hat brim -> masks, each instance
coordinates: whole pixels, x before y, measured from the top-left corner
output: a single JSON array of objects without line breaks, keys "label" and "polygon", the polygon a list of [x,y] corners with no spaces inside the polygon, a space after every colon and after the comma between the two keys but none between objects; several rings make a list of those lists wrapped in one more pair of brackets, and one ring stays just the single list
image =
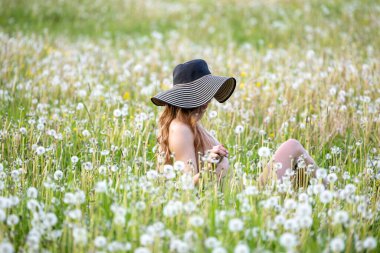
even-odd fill
[{"label": "hat brim", "polygon": [[174,85],[171,89],[162,92],[151,98],[151,100],[155,105],[159,106],[163,106],[167,104],[183,108],[189,109],[198,107],[205,104],[209,101],[214,97],[218,102],[223,103],[231,96],[235,89],[236,85],[236,79],[232,77],[216,76],[210,74],[202,77],[192,82],[181,84]]}]

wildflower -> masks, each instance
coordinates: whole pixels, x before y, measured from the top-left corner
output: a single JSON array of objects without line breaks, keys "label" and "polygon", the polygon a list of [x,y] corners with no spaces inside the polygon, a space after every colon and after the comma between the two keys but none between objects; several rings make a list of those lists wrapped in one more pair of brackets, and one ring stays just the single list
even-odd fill
[{"label": "wildflower", "polygon": [[215,118],[217,116],[217,112],[213,110],[209,112],[209,117],[211,118]]},{"label": "wildflower", "polygon": [[95,247],[100,248],[101,248],[105,247],[107,243],[107,239],[103,236],[97,236],[94,241],[94,243]]},{"label": "wildflower", "polygon": [[259,193],[259,192],[256,186],[247,186],[245,190],[244,191],[245,195],[250,196],[258,195]]},{"label": "wildflower", "polygon": [[271,152],[269,151],[271,150],[267,147],[260,147],[258,151],[258,155],[261,157],[269,157]]},{"label": "wildflower", "polygon": [[274,164],[274,168],[276,171],[281,169],[283,166],[281,162],[277,162],[275,163]]},{"label": "wildflower", "polygon": [[0,252],[5,253],[12,253],[14,252],[14,248],[12,244],[8,242],[4,241],[0,243]]},{"label": "wildflower", "polygon": [[50,212],[46,214],[44,220],[44,224],[45,224],[49,227],[51,227],[55,225],[58,221],[58,219],[56,215],[54,213]]},{"label": "wildflower", "polygon": [[297,206],[297,202],[293,199],[286,199],[284,202],[284,208],[288,210],[291,210],[296,208]]},{"label": "wildflower", "polygon": [[174,162],[174,170],[177,171],[183,171],[185,167],[185,163],[182,161],[178,160]]},{"label": "wildflower", "polygon": [[155,170],[150,170],[148,171],[147,171],[146,175],[148,179],[153,180],[157,178],[158,178],[158,172]]},{"label": "wildflower", "polygon": [[82,135],[85,137],[86,137],[90,136],[90,132],[86,129],[82,131]]},{"label": "wildflower", "polygon": [[189,173],[186,173],[182,175],[180,179],[181,181],[182,189],[185,190],[190,190],[194,189],[194,185],[193,178]]},{"label": "wildflower", "polygon": [[290,250],[297,246],[298,242],[297,238],[294,234],[285,232],[287,233],[282,234],[279,241],[280,245],[287,249],[288,250]]},{"label": "wildflower", "polygon": [[82,103],[78,103],[76,109],[77,110],[82,110],[84,108],[84,104]]},{"label": "wildflower", "polygon": [[100,181],[95,184],[95,192],[98,193],[103,193],[107,191],[107,183],[104,179],[103,181]]},{"label": "wildflower", "polygon": [[208,237],[205,241],[204,243],[206,248],[211,249],[215,248],[221,245],[221,243],[217,238],[213,237]]},{"label": "wildflower", "polygon": [[371,236],[367,237],[363,242],[363,247],[366,249],[371,250],[376,248],[377,246],[377,242],[375,238]]},{"label": "wildflower", "polygon": [[77,227],[73,229],[73,233],[74,243],[77,244],[87,244],[87,230],[84,228]]},{"label": "wildflower", "polygon": [[298,216],[298,221],[300,228],[310,228],[313,223],[313,221],[311,217],[309,216],[300,216],[299,218]]},{"label": "wildflower", "polygon": [[63,172],[60,170],[56,170],[58,171],[55,171],[54,175],[54,179],[57,180],[58,180],[62,179],[63,175]]},{"label": "wildflower", "polygon": [[19,222],[19,217],[17,215],[13,214],[12,214],[8,216],[7,221],[7,225],[10,226],[14,226],[18,224]]},{"label": "wildflower", "polygon": [[249,253],[250,251],[249,247],[247,246],[249,245],[244,244],[240,243],[242,244],[238,244],[234,249],[234,253]]},{"label": "wildflower", "polygon": [[189,214],[195,211],[196,210],[196,206],[194,202],[189,201],[189,202],[183,204],[183,208],[185,212]]},{"label": "wildflower", "polygon": [[141,211],[146,209],[146,203],[143,201],[138,201],[137,203],[136,201],[135,207],[136,209]]},{"label": "wildflower", "polygon": [[44,129],[44,124],[43,123],[39,123],[38,125],[37,123],[37,128],[40,132],[41,131]]},{"label": "wildflower", "polygon": [[319,179],[323,179],[327,176],[327,172],[326,169],[322,168],[318,168],[316,172],[316,178]]},{"label": "wildflower", "polygon": [[333,218],[333,223],[336,224],[341,224],[345,223],[349,220],[349,216],[347,212],[342,210],[338,210],[340,211],[336,211]]},{"label": "wildflower", "polygon": [[227,253],[227,250],[221,246],[219,246],[215,247],[212,251],[212,253]]},{"label": "wildflower", "polygon": [[324,191],[320,193],[319,197],[321,202],[325,204],[330,202],[333,198],[333,196],[332,192],[331,192],[328,190],[324,190]]},{"label": "wildflower", "polygon": [[105,175],[107,171],[107,167],[104,165],[102,165],[98,168],[99,174],[104,175]]},{"label": "wildflower", "polygon": [[117,109],[116,108],[113,112],[113,116],[116,117],[120,117],[122,114],[121,110]]},{"label": "wildflower", "polygon": [[151,252],[148,248],[144,247],[139,247],[135,249],[134,253],[151,253]]},{"label": "wildflower", "polygon": [[[126,251],[125,246],[123,243],[117,241],[113,241],[109,243],[107,247],[107,250],[111,252]],[[150,252],[149,250],[146,252]]]},{"label": "wildflower", "polygon": [[102,156],[106,156],[111,152],[108,150],[102,150],[101,153]]},{"label": "wildflower", "polygon": [[169,165],[164,165],[164,174],[167,179],[171,179],[175,178],[176,175],[174,171],[173,166]]},{"label": "wildflower", "polygon": [[238,125],[237,127],[236,125],[235,132],[236,134],[240,134],[244,131],[244,127],[242,125]]},{"label": "wildflower", "polygon": [[27,129],[25,127],[21,127],[19,130],[22,135],[23,133],[23,135],[27,133]]},{"label": "wildflower", "polygon": [[118,171],[119,169],[120,168],[116,165],[112,165],[110,168],[111,171],[114,172]]},{"label": "wildflower", "polygon": [[337,175],[335,173],[331,173],[327,175],[327,181],[331,183],[334,183],[337,179]]},{"label": "wildflower", "polygon": [[170,252],[177,252],[181,253],[184,252],[188,252],[190,250],[189,245],[185,242],[181,240],[177,239],[172,239],[170,242]]},{"label": "wildflower", "polygon": [[76,156],[72,156],[71,158],[71,162],[74,164],[78,162],[79,160],[80,159]]},{"label": "wildflower", "polygon": [[38,192],[38,190],[34,187],[29,187],[27,191],[27,197],[30,198],[34,199],[37,198]]},{"label": "wildflower", "polygon": [[243,227],[244,229],[244,224],[242,220],[238,218],[235,218],[230,220],[228,226],[230,231],[233,232],[237,232],[242,231]]},{"label": "wildflower", "polygon": [[44,154],[45,152],[45,148],[42,146],[38,146],[36,149],[36,154],[40,156]]},{"label": "wildflower", "polygon": [[299,216],[310,216],[312,213],[312,208],[310,204],[306,203],[302,203],[298,204],[298,205],[296,209],[296,215]]},{"label": "wildflower", "polygon": [[93,168],[93,166],[91,162],[84,162],[82,165],[82,167],[84,170],[91,171]]},{"label": "wildflower", "polygon": [[344,242],[341,238],[337,237],[331,240],[329,245],[332,252],[342,252],[344,250],[345,246]]},{"label": "wildflower", "polygon": [[200,216],[191,216],[189,220],[189,221],[192,226],[199,227],[203,225],[204,223],[204,219]]},{"label": "wildflower", "polygon": [[6,214],[4,210],[2,209],[0,209],[0,222],[4,222],[6,218]]},{"label": "wildflower", "polygon": [[154,239],[153,236],[152,236],[148,234],[142,234],[140,237],[140,241],[141,245],[148,246],[146,245],[150,245],[154,243]]},{"label": "wildflower", "polygon": [[169,201],[165,207],[164,206],[163,213],[165,217],[173,217],[179,214],[182,210],[183,206],[181,202],[177,201]]}]

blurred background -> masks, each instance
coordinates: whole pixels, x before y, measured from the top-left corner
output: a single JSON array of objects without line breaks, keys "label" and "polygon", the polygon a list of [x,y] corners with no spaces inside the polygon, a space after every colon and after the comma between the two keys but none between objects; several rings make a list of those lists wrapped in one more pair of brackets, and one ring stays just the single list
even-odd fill
[{"label": "blurred background", "polygon": [[75,39],[85,36],[94,39],[106,39],[115,42],[122,42],[129,37],[140,37],[154,34],[165,39],[170,34],[195,41],[199,43],[225,45],[232,42],[242,45],[249,43],[259,50],[269,48],[286,47],[291,44],[301,47],[313,48],[318,47],[345,47],[347,43],[354,43],[358,46],[379,45],[379,14],[380,10],[379,1],[373,0],[350,1],[336,0],[314,0],[310,1],[296,0],[291,1],[279,0],[252,1],[242,0],[221,0],[217,1],[197,0],[186,0],[182,1],[166,0],[157,1],[149,0],[140,1],[136,0],[111,0],[107,1],[95,0],[51,0],[47,1],[37,0],[0,0],[0,28],[8,33],[13,34],[19,31],[30,33],[45,33],[56,36],[64,36]]}]

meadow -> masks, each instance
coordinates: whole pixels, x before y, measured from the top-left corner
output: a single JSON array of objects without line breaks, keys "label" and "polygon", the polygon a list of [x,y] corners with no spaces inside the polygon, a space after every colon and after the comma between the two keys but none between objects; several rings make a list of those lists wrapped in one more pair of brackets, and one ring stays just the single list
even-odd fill
[{"label": "meadow", "polygon": [[[132,0],[88,1],[0,0],[0,252],[216,252],[380,252],[380,34],[380,2],[368,0],[301,1],[187,0],[138,1]],[[173,166],[167,164],[162,171],[158,171],[159,161],[156,150],[157,120],[162,109],[153,105],[149,97],[172,86],[172,71],[177,64],[196,58],[205,59],[214,75],[233,76],[237,79],[236,91],[226,103],[212,101],[201,123],[229,150],[230,175],[220,185],[216,184],[212,170],[202,169],[203,176],[199,185],[194,185],[189,174],[183,171],[184,163],[173,158]],[[317,176],[304,187],[294,187],[290,179],[260,187],[257,180],[263,167],[280,144],[290,138],[298,139],[318,164]],[[297,169],[309,173],[302,165]]]}]

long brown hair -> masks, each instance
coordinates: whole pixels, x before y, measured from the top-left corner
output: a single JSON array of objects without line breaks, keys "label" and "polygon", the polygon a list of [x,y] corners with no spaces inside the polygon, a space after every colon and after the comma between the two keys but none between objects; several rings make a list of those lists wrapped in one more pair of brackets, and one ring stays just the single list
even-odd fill
[{"label": "long brown hair", "polygon": [[164,109],[160,116],[158,121],[159,127],[157,141],[159,145],[159,151],[162,153],[164,160],[163,162],[166,164],[171,162],[170,152],[169,147],[169,130],[170,124],[175,118],[182,122],[188,125],[191,129],[194,135],[194,146],[196,154],[196,158],[198,161],[198,152],[204,153],[206,148],[209,144],[209,140],[206,133],[204,132],[203,128],[199,126],[198,119],[204,112],[201,107],[190,109],[186,109],[174,106],[167,104]]}]

